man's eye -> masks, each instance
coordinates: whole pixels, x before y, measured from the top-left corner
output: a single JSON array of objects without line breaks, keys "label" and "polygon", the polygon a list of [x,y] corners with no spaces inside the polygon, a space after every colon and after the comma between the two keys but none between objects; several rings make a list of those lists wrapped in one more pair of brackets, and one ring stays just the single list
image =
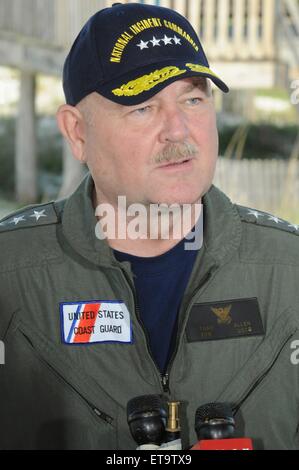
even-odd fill
[{"label": "man's eye", "polygon": [[133,111],[133,113],[136,113],[141,115],[145,114],[150,110],[150,106],[146,106],[146,107],[139,108]]},{"label": "man's eye", "polygon": [[186,101],[192,105],[197,105],[201,103],[202,99],[198,97],[194,98],[191,98]]}]

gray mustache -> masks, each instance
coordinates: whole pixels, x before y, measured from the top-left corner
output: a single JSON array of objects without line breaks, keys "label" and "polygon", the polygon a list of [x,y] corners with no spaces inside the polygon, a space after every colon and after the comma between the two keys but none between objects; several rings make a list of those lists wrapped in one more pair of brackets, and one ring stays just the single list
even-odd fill
[{"label": "gray mustache", "polygon": [[171,163],[175,163],[182,160],[182,158],[186,158],[193,157],[198,154],[198,148],[194,145],[186,142],[182,144],[171,144],[160,153],[154,158],[154,163],[156,164]]}]

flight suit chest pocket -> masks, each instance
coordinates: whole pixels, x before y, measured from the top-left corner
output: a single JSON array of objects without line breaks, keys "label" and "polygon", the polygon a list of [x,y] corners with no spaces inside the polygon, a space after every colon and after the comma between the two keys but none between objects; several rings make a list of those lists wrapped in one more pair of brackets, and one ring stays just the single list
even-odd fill
[{"label": "flight suit chest pocket", "polygon": [[[120,406],[105,391],[101,385],[98,376],[96,380],[85,372],[83,364],[74,364],[63,352],[62,346],[49,341],[43,333],[25,323],[22,319],[21,312],[16,312],[4,338],[6,350],[6,364],[0,377],[1,395],[0,413],[3,418],[1,425],[7,429],[4,437],[0,437],[0,448],[61,449],[114,449],[118,448],[117,437],[118,418]],[[10,424],[14,420],[20,421],[16,427]]]}]

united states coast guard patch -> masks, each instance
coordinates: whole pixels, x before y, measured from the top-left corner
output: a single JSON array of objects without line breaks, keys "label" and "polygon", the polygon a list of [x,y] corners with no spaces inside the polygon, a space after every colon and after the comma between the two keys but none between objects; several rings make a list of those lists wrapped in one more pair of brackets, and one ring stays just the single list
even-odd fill
[{"label": "united states coast guard patch", "polygon": [[60,303],[60,310],[62,341],[66,344],[84,344],[113,342],[120,343],[132,343],[132,331],[130,314],[124,302],[120,301],[95,300],[91,301],[84,301]]}]

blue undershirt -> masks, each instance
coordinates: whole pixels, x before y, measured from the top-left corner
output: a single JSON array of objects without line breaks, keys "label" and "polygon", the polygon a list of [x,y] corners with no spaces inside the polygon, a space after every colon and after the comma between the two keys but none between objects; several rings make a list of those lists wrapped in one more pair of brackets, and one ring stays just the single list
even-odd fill
[{"label": "blue undershirt", "polygon": [[198,250],[185,250],[184,247],[186,240],[184,239],[169,251],[159,256],[147,258],[134,256],[114,250],[114,254],[117,260],[121,262],[126,261],[130,262],[133,274],[135,275],[134,280],[137,298],[142,322],[148,334],[151,353],[161,373],[165,373],[175,345],[177,332],[177,322],[180,305],[191,274]]}]

